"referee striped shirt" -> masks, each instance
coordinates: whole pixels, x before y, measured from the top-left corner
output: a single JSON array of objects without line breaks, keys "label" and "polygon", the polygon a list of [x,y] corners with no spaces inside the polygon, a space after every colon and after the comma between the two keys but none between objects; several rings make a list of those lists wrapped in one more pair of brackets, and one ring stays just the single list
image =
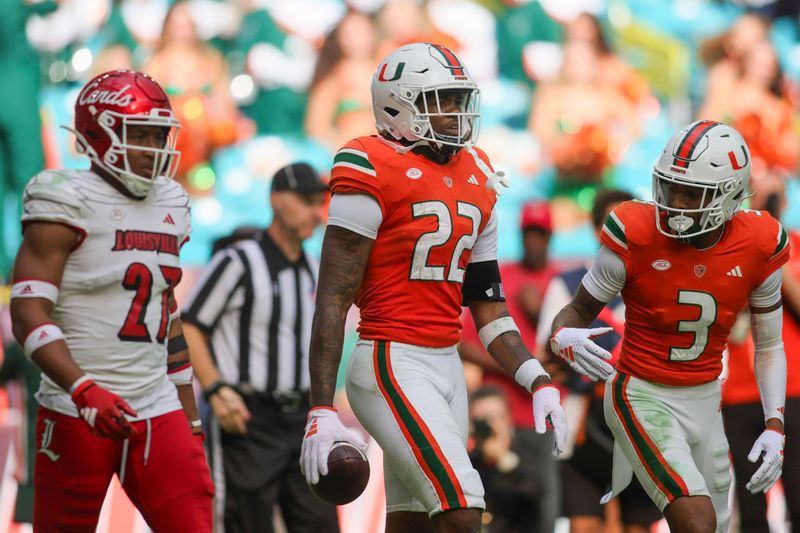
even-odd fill
[{"label": "referee striped shirt", "polygon": [[223,380],[269,394],[296,391],[307,391],[309,387],[308,352],[313,314],[318,265],[303,253],[299,261],[291,262],[276,245],[266,232],[262,231],[253,238],[240,241],[216,253],[193,289],[181,319],[199,328],[210,336],[212,354]]}]

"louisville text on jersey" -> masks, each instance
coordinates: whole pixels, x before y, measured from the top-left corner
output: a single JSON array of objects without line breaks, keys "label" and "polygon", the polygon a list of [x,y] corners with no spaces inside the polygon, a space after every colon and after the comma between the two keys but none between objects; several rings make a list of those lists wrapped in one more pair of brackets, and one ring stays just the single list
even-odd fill
[{"label": "louisville text on jersey", "polygon": [[158,253],[165,253],[177,256],[179,255],[179,244],[177,236],[164,233],[133,230],[116,230],[115,243],[111,251],[127,251],[131,250],[150,251],[154,251]]}]

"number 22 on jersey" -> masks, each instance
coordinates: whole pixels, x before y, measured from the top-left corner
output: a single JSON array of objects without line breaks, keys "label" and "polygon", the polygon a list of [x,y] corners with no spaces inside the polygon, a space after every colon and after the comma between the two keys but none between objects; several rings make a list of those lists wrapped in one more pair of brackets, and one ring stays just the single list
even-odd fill
[{"label": "number 22 on jersey", "polygon": [[457,211],[456,216],[465,218],[471,221],[471,231],[460,236],[456,243],[448,265],[429,265],[428,260],[432,248],[445,245],[450,239],[453,233],[454,219],[446,203],[436,200],[432,200],[411,204],[414,220],[423,217],[437,217],[437,226],[434,231],[426,232],[419,236],[414,247],[409,279],[413,280],[434,281],[444,281],[462,283],[466,271],[458,266],[460,258],[465,251],[471,250],[477,239],[482,217],[480,209],[475,205],[461,201],[457,202]]}]

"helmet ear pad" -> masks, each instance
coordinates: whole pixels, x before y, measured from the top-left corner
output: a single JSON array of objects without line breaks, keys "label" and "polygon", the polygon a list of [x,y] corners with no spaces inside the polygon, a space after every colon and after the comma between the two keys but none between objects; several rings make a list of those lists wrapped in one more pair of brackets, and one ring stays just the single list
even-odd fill
[{"label": "helmet ear pad", "polygon": [[[656,205],[656,225],[661,233],[674,238],[688,238],[712,231],[731,219],[740,208],[746,198],[751,167],[749,150],[743,138],[735,129],[727,125],[711,121],[696,121],[672,136],[653,167],[653,199]],[[672,205],[667,191],[670,184],[693,187],[702,191],[702,201],[698,209],[678,209]],[[701,213],[700,223],[682,231],[675,227],[685,225],[675,218],[672,225],[667,221],[671,218],[684,216],[692,213]]]}]

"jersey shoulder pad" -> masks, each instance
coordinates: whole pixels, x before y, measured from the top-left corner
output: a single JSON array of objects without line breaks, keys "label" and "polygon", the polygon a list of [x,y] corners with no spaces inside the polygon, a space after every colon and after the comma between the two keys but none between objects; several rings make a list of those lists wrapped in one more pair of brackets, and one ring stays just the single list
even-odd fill
[{"label": "jersey shoulder pad", "polygon": [[22,222],[39,221],[48,221],[62,223],[79,228],[83,228],[81,209],[82,203],[80,190],[75,183],[76,175],[74,171],[58,170],[45,170],[33,177],[26,186],[23,195],[23,209]]},{"label": "jersey shoulder pad", "polygon": [[636,215],[637,206],[633,206],[631,202],[623,202],[612,210],[607,217],[601,231],[601,243],[619,255],[627,256],[629,248],[629,235],[628,224]]},{"label": "jersey shoulder pad", "polygon": [[736,239],[746,244],[743,248],[750,254],[756,254],[759,258],[758,262],[762,267],[757,280],[759,284],[771,274],[789,260],[791,246],[788,234],[780,222],[765,211],[749,210],[742,210],[736,213],[729,223],[733,223],[733,229],[736,233]]},{"label": "jersey shoulder pad", "polygon": [[[650,245],[657,232],[655,224],[655,205],[651,202],[645,202],[638,200],[622,202],[609,214],[602,229],[601,240],[603,244],[614,243],[619,248],[627,251],[632,247]],[[608,246],[617,251],[615,247]]]},{"label": "jersey shoulder pad", "polygon": [[368,194],[376,199],[385,213],[385,205],[381,183],[377,173],[378,160],[382,158],[382,154],[378,153],[380,148],[372,137],[361,137],[350,141],[335,154],[331,172],[330,185],[333,194],[342,193],[357,193]]},{"label": "jersey shoulder pad", "polygon": [[741,209],[734,215],[733,222],[738,238],[747,242],[750,249],[754,246],[768,259],[787,252],[790,245],[788,234],[779,221],[766,211]]}]

